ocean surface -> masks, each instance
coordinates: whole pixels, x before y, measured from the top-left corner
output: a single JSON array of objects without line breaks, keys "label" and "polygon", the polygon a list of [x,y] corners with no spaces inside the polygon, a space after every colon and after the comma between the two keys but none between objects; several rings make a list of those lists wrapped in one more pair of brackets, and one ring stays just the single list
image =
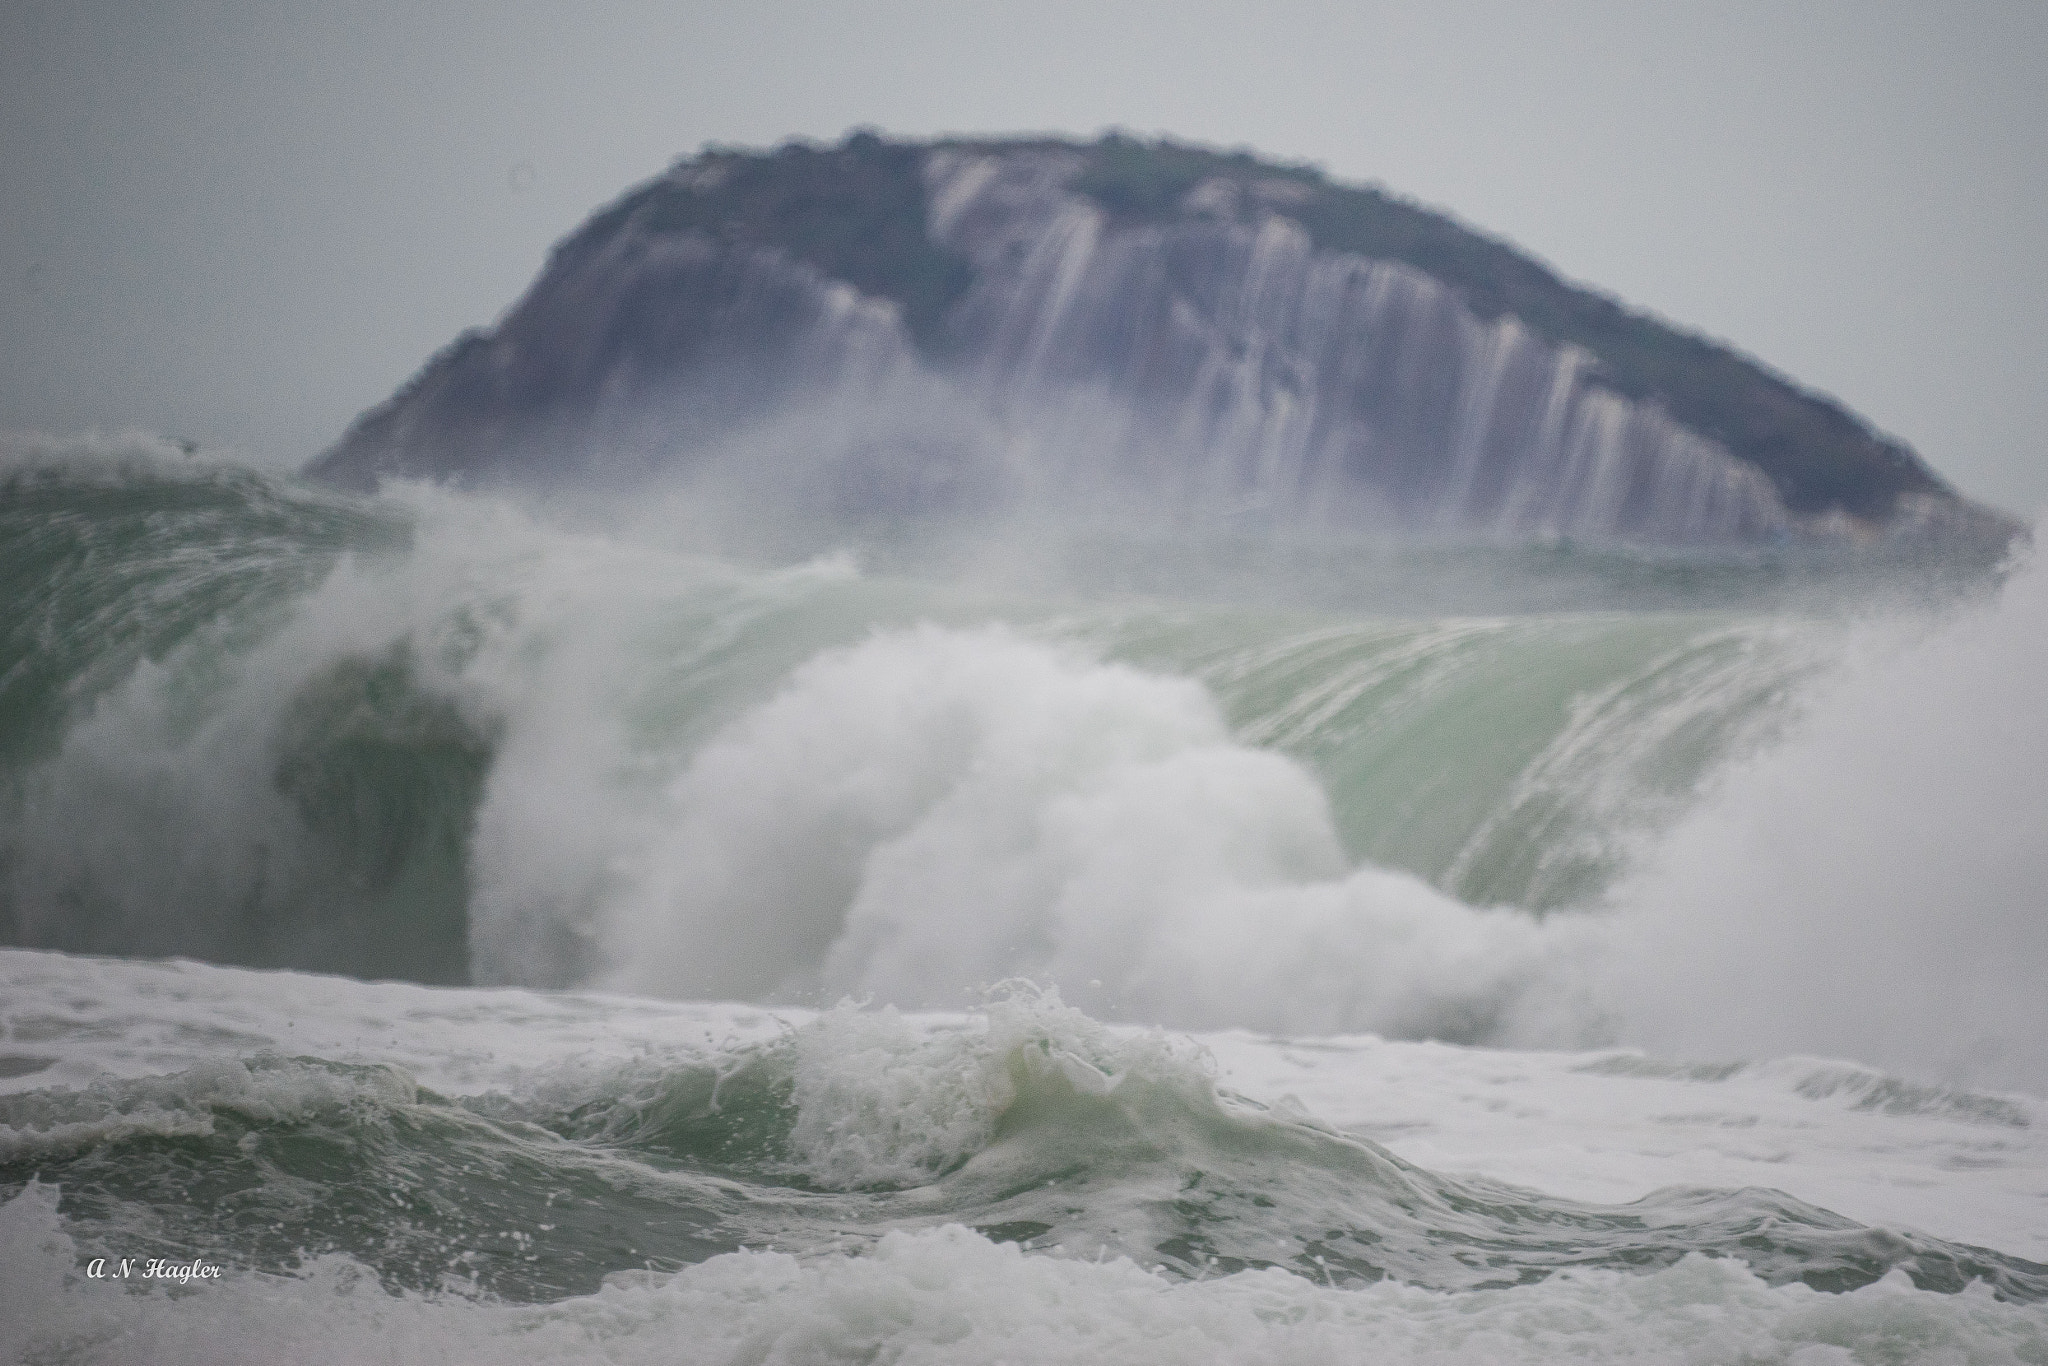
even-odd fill
[{"label": "ocean surface", "polygon": [[132,439],[9,444],[0,454],[0,1227],[0,1360],[31,1362],[2019,1362],[2048,1360],[2048,583],[2031,561],[1899,544],[1685,552],[1288,535],[1240,523],[749,524],[679,496],[544,507],[408,484],[365,499]]}]

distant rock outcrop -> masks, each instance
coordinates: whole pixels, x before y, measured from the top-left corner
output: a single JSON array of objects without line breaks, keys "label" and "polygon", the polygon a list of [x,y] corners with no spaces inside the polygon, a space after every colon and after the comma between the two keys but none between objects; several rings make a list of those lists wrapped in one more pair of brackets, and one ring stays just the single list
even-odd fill
[{"label": "distant rock outcrop", "polygon": [[1375,190],[1334,185],[1313,170],[1166,143],[1021,141],[898,143],[861,133],[830,149],[794,144],[766,153],[707,150],[604,210],[558,247],[538,281],[494,330],[462,336],[311,466],[313,476],[363,487],[389,474],[515,485],[634,479],[699,463],[741,431],[823,403],[831,430],[865,434],[825,454],[837,488],[886,505],[996,500],[1073,486],[1138,495],[1161,507],[1329,526],[1390,525],[1455,532],[1701,543],[1896,529],[2009,535],[2010,522],[1958,498],[1907,448],[1753,362],[1568,284],[1510,247]]}]

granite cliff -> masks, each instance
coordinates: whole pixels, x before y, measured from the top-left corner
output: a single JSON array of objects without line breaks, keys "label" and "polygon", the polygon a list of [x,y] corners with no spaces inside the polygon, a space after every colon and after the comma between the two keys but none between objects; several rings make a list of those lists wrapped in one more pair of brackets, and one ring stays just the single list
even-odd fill
[{"label": "granite cliff", "polygon": [[1836,404],[1729,350],[1566,282],[1509,246],[1377,190],[1333,184],[1316,170],[1168,143],[1124,139],[898,142],[859,132],[833,148],[793,144],[768,152],[709,149],[605,208],[556,248],[540,277],[496,327],[457,339],[309,468],[316,478],[362,487],[390,474],[514,486],[636,480],[716,462],[744,436],[781,425],[805,452],[765,476],[814,486],[836,502],[893,508],[995,504],[1067,490],[1179,512],[1319,525],[1697,544],[1911,531],[2004,536],[2013,524],[1956,496],[1915,454]]}]

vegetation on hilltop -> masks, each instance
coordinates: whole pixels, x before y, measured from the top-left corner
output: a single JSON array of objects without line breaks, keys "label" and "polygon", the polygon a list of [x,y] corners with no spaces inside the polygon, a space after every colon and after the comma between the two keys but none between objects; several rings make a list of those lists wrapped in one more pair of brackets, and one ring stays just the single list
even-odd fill
[{"label": "vegetation on hilltop", "polygon": [[869,132],[856,132],[835,148],[792,142],[766,153],[712,148],[685,165],[690,174],[669,176],[638,189],[587,224],[559,250],[585,251],[609,239],[628,220],[653,233],[701,232],[719,241],[777,248],[870,295],[895,301],[914,340],[928,352],[940,348],[943,316],[973,280],[970,263],[932,242],[926,233],[927,197],[922,174],[924,146],[886,141]]}]

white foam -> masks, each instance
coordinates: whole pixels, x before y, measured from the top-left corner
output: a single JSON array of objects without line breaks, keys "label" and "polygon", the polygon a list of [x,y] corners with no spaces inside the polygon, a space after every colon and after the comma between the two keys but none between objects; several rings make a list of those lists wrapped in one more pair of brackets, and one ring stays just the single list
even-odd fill
[{"label": "white foam", "polygon": [[0,1345],[12,1359],[85,1359],[108,1363],[327,1361],[809,1363],[1118,1363],[1551,1362],[1831,1363],[1897,1361],[2035,1362],[2048,1352],[2048,1310],[2002,1304],[1978,1289],[1948,1296],[1913,1290],[1902,1273],[1843,1296],[1766,1286],[1738,1264],[1694,1256],[1657,1273],[1569,1272],[1528,1288],[1443,1294],[1390,1284],[1335,1291],[1279,1271],[1247,1272],[1200,1282],[1171,1282],[1126,1262],[1028,1254],[956,1226],[885,1234],[869,1255],[804,1258],[768,1251],[722,1255],[672,1276],[620,1275],[598,1293],[533,1308],[382,1292],[347,1258],[320,1258],[298,1279],[239,1274],[178,1297],[85,1279],[57,1219],[53,1189],[34,1184],[0,1209],[0,1286],[9,1292]]},{"label": "white foam", "polygon": [[1075,1077],[1102,1085],[1130,1071],[1171,1085],[1205,1087],[1211,1074],[1193,1053],[1212,1054],[1214,1080],[1259,1102],[1279,1104],[1291,1095],[1320,1120],[1370,1138],[1432,1172],[1492,1177],[1566,1198],[1620,1204],[1666,1186],[1771,1187],[1868,1224],[1911,1229],[2048,1263],[2048,1112],[2028,1096],[1942,1095],[1837,1062],[1792,1058],[1740,1067],[1684,1069],[1635,1054],[1501,1051],[1357,1036],[1274,1038],[1233,1030],[1177,1041],[1022,997],[984,1017],[760,1008],[506,989],[450,989],[172,963],[96,960],[0,949],[0,1055],[49,1061],[48,1067],[0,1080],[0,1092],[91,1087],[97,1077],[145,1079],[273,1053],[395,1068],[445,1096],[502,1092],[562,1110],[696,1062],[725,1068],[751,1048],[786,1039],[798,1049],[798,1158],[825,1184],[841,1188],[922,1180],[976,1150],[993,1127],[1011,1082],[1001,1061],[1030,1039],[1075,1060]]},{"label": "white foam", "polygon": [[418,1090],[409,1075],[389,1066],[344,1070],[316,1063],[271,1057],[252,1060],[215,1059],[167,1076],[93,1084],[81,1090],[45,1089],[20,1098],[7,1107],[10,1123],[0,1123],[0,1161],[21,1162],[143,1136],[194,1137],[214,1134],[216,1113],[226,1110],[256,1122],[279,1123],[300,1121],[322,1113],[350,1112],[414,1103]]},{"label": "white foam", "polygon": [[1511,1051],[1353,1036],[1278,1039],[1234,1031],[1199,1036],[1217,1061],[1220,1083],[1267,1101],[1291,1096],[1329,1124],[1374,1140],[1425,1169],[1453,1176],[1483,1176],[1570,1199],[1623,1204],[1665,1187],[1772,1188],[1867,1224],[1920,1232],[2048,1263],[2048,1105],[2024,1095],[1939,1092],[1836,1061],[1793,1057],[1740,1066],[1686,1067],[1630,1053]]},{"label": "white foam", "polygon": [[268,1054],[397,1068],[422,1085],[445,1094],[476,1094],[492,1089],[521,1091],[576,1066],[649,1056],[709,1055],[779,1036],[811,1013],[516,989],[447,989],[287,972],[262,972],[192,963],[92,959],[0,948],[0,1054],[46,1065],[0,1079],[0,1094],[56,1087],[85,1088],[101,1078],[144,1078]]},{"label": "white foam", "polygon": [[988,1148],[1022,1084],[1055,1076],[1081,1094],[1107,1095],[1133,1077],[1209,1099],[1214,1087],[1206,1056],[1196,1046],[1153,1032],[1114,1031],[1061,1002],[1058,995],[1017,983],[989,1002],[984,1015],[962,1026],[841,1005],[796,1030],[793,1145],[810,1174],[832,1188],[924,1183]]},{"label": "white foam", "polygon": [[[694,557],[548,528],[507,504],[404,485],[389,490],[388,517],[417,525],[409,547],[342,557],[286,610],[259,620],[227,614],[85,701],[56,754],[13,777],[19,796],[9,807],[7,891],[31,923],[63,917],[81,900],[112,925],[102,942],[209,944],[205,929],[153,940],[147,927],[178,919],[221,928],[222,954],[236,951],[234,919],[253,921],[273,952],[292,953],[291,917],[327,897],[326,870],[279,778],[281,729],[303,691],[339,663],[404,658],[417,690],[450,705],[476,735],[499,738],[470,839],[469,940],[477,979],[567,986],[581,969],[572,951],[614,887],[610,867],[644,840],[635,815],[696,737],[680,724],[643,724],[662,694],[765,613],[846,580],[842,565],[750,574]],[[105,456],[111,480],[145,456],[118,448]],[[67,477],[92,464],[58,452]]]},{"label": "white foam", "polygon": [[1371,1029],[1408,1033],[1512,1033],[1511,1019],[1574,1007],[1557,989],[1585,938],[1580,922],[1466,907],[1409,876],[1370,867],[1347,869],[1321,787],[1294,761],[1233,742],[1210,696],[1196,684],[1106,663],[996,627],[965,631],[923,627],[819,655],[797,670],[784,690],[709,743],[667,793],[669,833],[608,928],[616,985],[656,994],[796,997],[851,992],[906,1006],[944,1006],[986,982],[1020,974],[1051,981],[1092,1011],[1191,1027],[1237,1024],[1300,1031]]},{"label": "white foam", "polygon": [[1622,925],[1607,996],[1627,1012],[1629,1038],[1670,1054],[1755,1057],[1798,1051],[1843,1056],[1941,1081],[2048,1089],[2048,712],[2040,690],[2048,669],[2048,577],[2037,563],[2011,578],[1997,607],[1970,615],[1903,651],[1891,650],[1846,669],[1809,698],[1802,727],[1784,743],[1727,775],[1703,806],[1667,838],[1648,867],[1614,896],[1635,911]]}]

